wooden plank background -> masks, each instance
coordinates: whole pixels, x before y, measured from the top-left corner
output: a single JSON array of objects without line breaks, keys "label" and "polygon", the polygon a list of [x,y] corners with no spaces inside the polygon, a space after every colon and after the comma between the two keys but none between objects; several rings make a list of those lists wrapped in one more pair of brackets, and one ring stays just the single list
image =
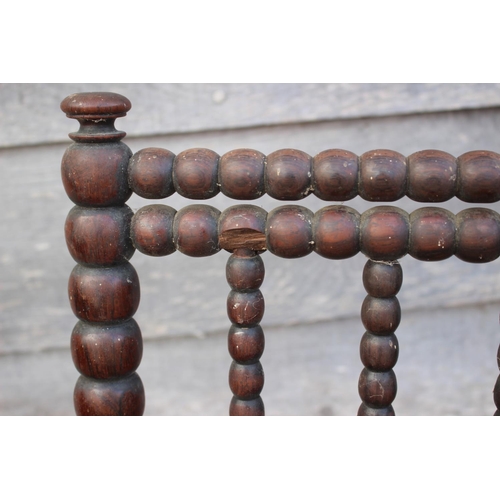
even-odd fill
[{"label": "wooden plank background", "polygon": [[[0,251],[0,414],[49,414],[56,407],[60,413],[71,412],[71,394],[62,385],[75,382],[78,374],[74,369],[74,380],[63,380],[53,394],[70,400],[63,410],[53,399],[43,402],[36,396],[38,373],[25,374],[24,385],[12,377],[2,377],[2,368],[17,360],[36,359],[40,363],[59,352],[68,357],[69,335],[76,321],[69,307],[65,285],[74,263],[66,250],[63,233],[64,221],[72,205],[63,190],[60,179],[60,160],[70,142],[66,135],[77,129],[77,122],[67,119],[58,107],[61,100],[73,92],[95,90],[122,92],[133,102],[128,117],[117,120],[117,128],[129,133],[124,140],[134,152],[148,146],[165,147],[177,154],[190,147],[207,147],[221,154],[238,147],[250,147],[266,153],[289,146],[314,155],[323,150],[338,147],[360,154],[371,149],[386,148],[408,155],[421,149],[442,149],[456,156],[476,148],[499,151],[500,113],[500,84],[71,84],[1,84],[0,89],[0,170],[4,178],[0,188],[2,207]],[[142,299],[136,318],[149,346],[171,339],[199,339],[209,352],[209,338],[225,335],[227,331],[225,265],[228,254],[224,251],[210,258],[194,259],[178,253],[158,260],[136,253],[131,261],[140,275]],[[314,332],[323,325],[338,325],[343,321],[356,321],[365,294],[360,277],[365,258],[361,255],[346,261],[330,261],[313,254],[298,260],[284,260],[265,253],[267,272],[262,290],[266,299],[265,330],[271,332],[287,326]],[[442,263],[423,263],[406,256],[402,261],[405,282],[399,296],[404,313],[433,312],[438,331],[465,336],[467,327],[458,311],[466,304],[479,309],[500,303],[500,261],[481,265],[465,264],[454,257]],[[220,195],[207,202],[222,210],[236,203]],[[192,202],[176,195],[161,201],[178,209]],[[266,196],[254,202],[268,211],[282,203]],[[327,204],[311,195],[305,202],[314,212]],[[404,199],[395,204],[410,212],[423,205]],[[372,206],[357,198],[346,204],[362,212]],[[444,206],[455,213],[469,206],[454,199]],[[151,202],[133,196],[128,203],[135,210]],[[488,375],[493,385],[497,353],[493,353]],[[169,398],[169,412],[183,411]],[[297,351],[289,350],[290,358],[300,364]],[[408,339],[407,350],[418,343],[418,338]],[[161,415],[162,406],[156,402],[155,411]],[[298,413],[306,414],[311,408],[302,407]],[[495,335],[497,319],[490,332]],[[498,203],[488,207],[498,211]]]}]

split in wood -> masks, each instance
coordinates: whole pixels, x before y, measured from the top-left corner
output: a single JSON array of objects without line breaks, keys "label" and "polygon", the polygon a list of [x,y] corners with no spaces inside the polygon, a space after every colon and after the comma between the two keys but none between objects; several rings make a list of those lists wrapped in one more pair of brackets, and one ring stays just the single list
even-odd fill
[{"label": "split in wood", "polygon": [[220,248],[227,250],[232,252],[237,249],[244,248],[250,249],[256,251],[262,251],[266,250],[266,237],[264,233],[250,228],[240,228],[236,229],[227,230],[220,234],[219,241]]}]

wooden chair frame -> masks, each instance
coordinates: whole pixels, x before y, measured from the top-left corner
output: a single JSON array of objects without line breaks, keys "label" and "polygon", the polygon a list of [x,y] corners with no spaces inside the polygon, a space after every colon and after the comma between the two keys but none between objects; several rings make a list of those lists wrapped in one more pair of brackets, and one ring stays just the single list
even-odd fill
[{"label": "wooden chair frame", "polygon": [[[229,407],[229,415],[265,415],[261,394],[265,377],[260,361],[264,348],[264,333],[260,325],[264,312],[264,298],[260,290],[266,271],[260,254],[266,250],[282,258],[300,258],[314,251],[327,259],[347,259],[361,252],[368,258],[362,274],[367,295],[361,307],[361,319],[366,330],[359,345],[363,367],[358,386],[361,403],[357,415],[395,415],[392,404],[398,391],[394,370],[400,349],[395,333],[402,317],[397,295],[404,277],[398,260],[407,254],[422,261],[439,261],[453,256],[470,263],[490,262],[500,255],[500,214],[486,208],[470,207],[455,215],[443,208],[424,207],[409,214],[399,208],[382,204],[407,196],[416,202],[442,203],[455,196],[466,203],[492,203],[500,200],[500,154],[488,151],[472,151],[457,158],[437,150],[421,151],[406,157],[392,150],[373,150],[359,156],[341,149],[324,150],[313,158],[304,152],[288,148],[266,155],[251,149],[237,149],[220,156],[209,149],[190,149],[177,155],[165,149],[147,148],[133,154],[122,141],[126,134],[115,129],[114,122],[132,108],[127,98],[114,93],[84,93],[68,96],[60,105],[68,117],[78,119],[81,129],[69,135],[74,142],[65,152],[62,162],[62,179],[67,195],[76,204],[66,219],[65,234],[69,252],[77,263],[69,278],[69,300],[78,321],[71,335],[71,353],[80,375],[73,396],[77,415],[143,415],[146,395],[137,371],[143,352],[141,331],[133,317],[140,303],[139,277],[129,261],[136,250],[151,256],[163,256],[178,251],[193,257],[212,255],[223,249],[230,253],[225,272],[230,289],[226,305],[230,323],[227,346],[233,360],[229,372],[229,385],[233,395]],[[278,200],[298,201],[313,193],[324,201],[344,202],[359,196],[378,205],[362,214],[342,204],[327,206],[315,213],[303,206],[294,204],[281,206],[269,212],[247,202],[221,211],[200,201],[178,211],[166,205],[152,204],[133,212],[126,204],[133,192],[146,199],[165,199],[175,192],[192,200],[208,200],[221,192],[230,198],[248,202],[267,194]],[[500,375],[493,389],[496,416],[500,414]]]}]

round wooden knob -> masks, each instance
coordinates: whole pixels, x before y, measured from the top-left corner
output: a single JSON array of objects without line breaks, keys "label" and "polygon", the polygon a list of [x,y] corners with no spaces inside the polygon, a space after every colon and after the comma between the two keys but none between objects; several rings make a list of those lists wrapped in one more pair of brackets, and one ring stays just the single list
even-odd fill
[{"label": "round wooden knob", "polygon": [[127,98],[119,94],[107,92],[89,92],[83,93],[73,94],[67,97],[62,101],[60,106],[62,111],[70,118],[77,119],[80,124],[80,129],[78,132],[69,134],[70,138],[77,142],[102,142],[119,140],[126,136],[125,132],[117,131],[114,127],[114,122],[116,118],[123,117],[131,108],[131,103]]},{"label": "round wooden knob", "polygon": [[105,92],[85,92],[70,95],[63,100],[60,105],[61,109],[68,117],[73,118],[84,117],[87,119],[97,119],[104,116],[117,118],[124,116],[131,108],[131,102],[125,97],[117,93]]}]

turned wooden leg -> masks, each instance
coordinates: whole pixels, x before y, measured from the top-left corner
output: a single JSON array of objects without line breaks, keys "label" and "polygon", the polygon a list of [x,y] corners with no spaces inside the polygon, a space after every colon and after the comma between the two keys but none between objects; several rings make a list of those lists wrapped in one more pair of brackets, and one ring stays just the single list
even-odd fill
[{"label": "turned wooden leg", "polygon": [[130,237],[130,226],[133,214],[131,209],[125,204],[132,192],[129,187],[127,170],[131,152],[121,140],[125,134],[114,129],[114,119],[125,115],[130,108],[130,102],[120,95],[108,93],[88,93],[69,96],[60,105],[68,117],[77,119],[80,123],[80,131],[69,135],[75,142],[66,150],[61,167],[63,183],[67,194],[76,205],[69,213],[65,226],[65,237],[71,255],[77,263],[70,276],[68,288],[71,307],[78,320],[71,337],[71,352],[76,367],[81,374],[74,391],[74,402],[77,415],[143,415],[145,402],[144,387],[136,371],[141,361],[143,348],[141,332],[133,317],[139,305],[140,295],[139,279],[133,266],[128,262],[135,250]]}]

